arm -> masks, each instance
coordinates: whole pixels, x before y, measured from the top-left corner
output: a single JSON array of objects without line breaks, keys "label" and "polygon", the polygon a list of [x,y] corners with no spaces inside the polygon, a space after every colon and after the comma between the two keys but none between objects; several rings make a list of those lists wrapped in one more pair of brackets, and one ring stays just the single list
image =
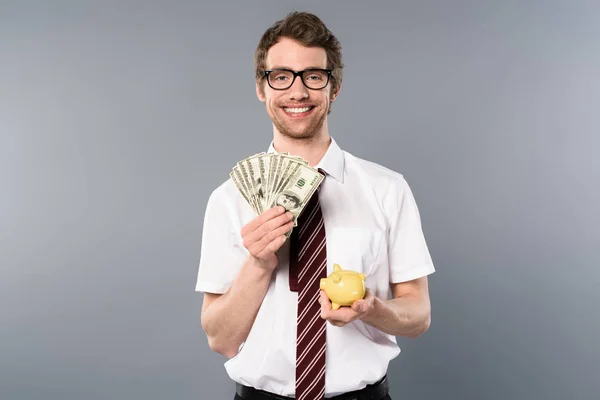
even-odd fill
[{"label": "arm", "polygon": [[240,346],[246,339],[254,322],[260,306],[268,288],[272,272],[257,264],[252,257],[248,257],[236,278],[227,292],[223,294],[205,293],[203,303],[201,321],[208,338],[208,342],[211,349],[229,358],[233,357],[237,352]]},{"label": "arm", "polygon": [[393,335],[414,338],[422,334],[428,330],[431,320],[431,311],[428,289],[428,281],[426,276],[406,282],[391,284],[393,299],[384,300],[374,296],[368,290],[364,299],[357,300],[349,307],[342,307],[337,310],[331,310],[331,304],[325,293],[321,293],[322,316],[334,325],[341,326],[358,319],[386,333]]},{"label": "arm", "polygon": [[[242,228],[241,233],[243,240],[243,245],[248,251],[248,255],[228,290],[222,294],[218,294],[205,292],[201,318],[202,326],[207,335],[209,345],[211,349],[230,358],[237,354],[240,345],[246,340],[268,288],[272,273],[278,265],[278,260],[275,253],[286,240],[285,234],[293,227],[292,214],[288,212],[282,207],[275,207],[266,211],[251,221]],[[213,267],[218,268],[218,264]]]},{"label": "arm", "polygon": [[431,320],[431,310],[427,276],[411,281],[391,284],[392,294],[393,298],[389,300],[384,300],[374,297],[371,306],[369,306],[369,299],[366,299],[367,306],[362,305],[366,311],[361,317],[364,322],[373,326],[386,333],[398,336],[402,336],[414,338],[426,332],[430,326]]},{"label": "arm", "polygon": [[388,222],[389,226],[387,242],[387,250],[390,275],[390,284],[392,299],[377,297],[365,299],[367,304],[359,305],[365,309],[364,313],[360,317],[364,322],[389,334],[414,338],[422,334],[428,330],[431,322],[431,308],[428,285],[428,275],[434,271],[433,264],[426,243],[421,224],[419,212],[415,199],[407,182],[401,175],[396,179],[392,180],[382,201],[389,217]]}]

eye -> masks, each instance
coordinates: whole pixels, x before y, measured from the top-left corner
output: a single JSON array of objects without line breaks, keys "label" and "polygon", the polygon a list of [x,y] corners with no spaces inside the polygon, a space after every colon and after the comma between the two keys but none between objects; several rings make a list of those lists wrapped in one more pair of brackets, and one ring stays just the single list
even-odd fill
[{"label": "eye", "polygon": [[288,80],[292,78],[291,74],[287,71],[281,71],[277,70],[270,73],[269,78],[272,81],[283,82]]},{"label": "eye", "polygon": [[305,77],[306,80],[317,81],[322,81],[326,79],[326,73],[322,71],[309,71]]}]

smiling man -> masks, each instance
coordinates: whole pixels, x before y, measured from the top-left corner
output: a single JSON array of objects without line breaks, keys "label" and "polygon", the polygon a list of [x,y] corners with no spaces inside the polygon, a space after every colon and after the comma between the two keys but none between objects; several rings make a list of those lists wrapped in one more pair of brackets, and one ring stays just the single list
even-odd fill
[{"label": "smiling man", "polygon": [[[286,235],[294,226],[293,217],[284,201],[256,216],[240,195],[230,178],[210,193],[204,221],[201,252],[196,290],[204,293],[201,321],[211,349],[227,357],[225,367],[230,378],[236,382],[235,399],[253,400],[268,399],[389,399],[388,363],[400,353],[395,336],[417,337],[429,329],[431,311],[427,280],[434,268],[421,227],[419,212],[410,188],[401,174],[342,150],[330,134],[328,122],[332,104],[341,92],[343,66],[340,43],[319,18],[313,14],[294,12],[269,27],[260,39],[255,55],[256,93],[273,123],[273,138],[267,151],[300,156],[325,176],[324,180],[298,218],[289,240]],[[318,283],[332,272],[334,264],[366,275],[367,292],[364,298],[335,310]]]},{"label": "smiling man", "polygon": [[[257,95],[265,104],[268,113],[273,122],[276,132],[287,139],[314,139],[327,132],[327,115],[329,111],[330,102],[334,100],[339,90],[338,77],[332,79],[331,86],[329,83],[332,70],[328,68],[328,59],[325,49],[317,47],[307,47],[297,40],[287,37],[282,37],[265,53],[261,48],[257,53]],[[271,90],[267,91],[264,85],[265,80]],[[299,85],[294,85],[297,77]],[[299,69],[300,64],[305,66]]]}]

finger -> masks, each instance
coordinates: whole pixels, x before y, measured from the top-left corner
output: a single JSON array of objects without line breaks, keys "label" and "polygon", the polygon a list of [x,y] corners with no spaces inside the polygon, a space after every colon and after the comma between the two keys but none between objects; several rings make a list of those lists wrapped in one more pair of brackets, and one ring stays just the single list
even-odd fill
[{"label": "finger", "polygon": [[243,237],[254,231],[263,224],[268,221],[274,218],[283,214],[287,210],[282,206],[275,206],[265,211],[261,214],[242,227],[241,234]]},{"label": "finger", "polygon": [[248,234],[243,239],[243,245],[250,251],[253,247],[255,252],[260,252],[273,240],[277,237],[286,233],[293,228],[293,222],[287,214],[281,216],[267,222],[260,227],[255,231]]},{"label": "finger", "polygon": [[258,241],[254,243],[250,246],[249,251],[254,254],[266,255],[262,252],[269,253],[274,252],[278,250],[285,242],[286,238],[284,235],[288,232],[293,228],[293,221],[287,222],[287,224],[269,232]]},{"label": "finger", "polygon": [[[257,242],[261,240],[267,235],[278,228],[285,226],[291,221],[293,227],[293,214],[289,212],[285,212],[287,213],[280,215],[265,222],[254,230],[255,231],[248,232],[244,238],[244,245],[248,244],[247,247],[252,245],[252,243]],[[273,239],[273,235],[266,240],[269,242]],[[283,233],[287,232],[286,229]]]},{"label": "finger", "polygon": [[320,291],[319,299],[318,300],[320,304],[323,304],[327,302],[330,303],[329,299],[325,291],[321,290]]},{"label": "finger", "polygon": [[343,306],[337,310],[333,310],[326,314],[328,320],[335,322],[339,322],[343,324],[349,323],[358,318],[360,314],[352,309],[352,307]]},{"label": "finger", "polygon": [[325,292],[321,291],[320,295],[319,300],[321,304],[321,309],[322,313],[327,313],[331,310],[332,306],[330,301]]},{"label": "finger", "polygon": [[261,239],[265,232],[258,232],[260,228],[266,224],[274,219],[286,214],[283,212],[279,212],[285,209],[281,208],[275,207],[266,211],[251,221],[242,228],[241,233],[242,239],[243,237],[245,247],[249,247],[246,243],[250,244],[255,242]]},{"label": "finger", "polygon": [[324,303],[321,306],[321,310],[320,314],[321,318],[328,320],[331,320],[331,308],[326,305],[328,304]]},{"label": "finger", "polygon": [[273,239],[272,241],[265,246],[263,250],[260,251],[257,255],[258,258],[263,258],[270,254],[274,253],[284,244],[287,239],[283,234],[281,234]]},{"label": "finger", "polygon": [[287,212],[282,215],[272,219],[266,222],[262,225],[256,230],[256,234],[263,237],[272,231],[283,226],[285,226],[291,222],[293,227],[293,215],[291,212]]},{"label": "finger", "polygon": [[366,301],[362,300],[358,300],[354,302],[351,307],[353,311],[357,312],[361,312],[365,311],[366,305]]},{"label": "finger", "polygon": [[292,220],[286,224],[270,232],[266,235],[259,241],[255,243],[252,249],[259,257],[263,257],[267,255],[275,252],[284,244],[287,239],[285,235],[287,233],[292,229],[294,224]]},{"label": "finger", "polygon": [[356,319],[359,313],[354,311],[349,307],[347,307],[343,310],[345,311],[344,313],[340,315],[339,320],[340,320],[345,323],[349,323],[355,319]]}]

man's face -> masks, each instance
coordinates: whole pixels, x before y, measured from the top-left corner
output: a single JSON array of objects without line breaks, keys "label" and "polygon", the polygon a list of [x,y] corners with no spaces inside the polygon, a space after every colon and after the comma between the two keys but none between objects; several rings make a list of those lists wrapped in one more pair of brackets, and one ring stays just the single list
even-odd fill
[{"label": "man's face", "polygon": [[[291,87],[285,90],[273,90],[265,80],[257,84],[257,95],[261,101],[265,103],[267,112],[279,133],[290,138],[309,138],[318,135],[324,126],[329,109],[332,96],[331,87],[331,80],[325,88],[318,90],[313,90],[306,87],[298,75]],[[324,49],[315,47],[306,47],[289,38],[281,38],[267,53],[265,64],[266,69],[285,68],[297,71],[313,68],[327,68],[327,57]]]}]

